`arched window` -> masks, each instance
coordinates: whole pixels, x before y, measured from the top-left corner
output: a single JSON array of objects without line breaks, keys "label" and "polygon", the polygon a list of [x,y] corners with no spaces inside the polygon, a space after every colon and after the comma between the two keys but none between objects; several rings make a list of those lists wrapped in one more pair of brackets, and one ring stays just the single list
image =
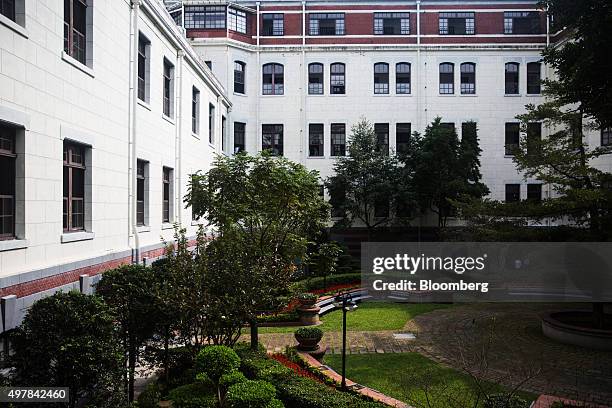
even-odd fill
[{"label": "arched window", "polygon": [[454,94],[454,63],[441,63],[439,69],[439,94]]},{"label": "arched window", "polygon": [[375,63],[374,66],[374,94],[389,94],[389,65],[386,63]]},{"label": "arched window", "polygon": [[341,63],[332,63],[330,69],[330,84],[331,94],[345,94],[346,87],[345,78],[345,64]]},{"label": "arched window", "polygon": [[527,64],[527,94],[541,94],[541,63],[537,62],[532,62]]},{"label": "arched window", "polygon": [[472,63],[462,63],[460,67],[460,78],[461,94],[475,94],[475,76],[476,64]]},{"label": "arched window", "polygon": [[284,95],[284,68],[282,64],[274,63],[270,63],[263,65],[263,95]]},{"label": "arched window", "polygon": [[324,89],[323,81],[324,69],[323,64],[319,63],[311,63],[308,67],[308,93],[315,95],[324,94]]},{"label": "arched window", "polygon": [[241,61],[234,61],[234,93],[245,94],[245,72],[246,64]]},{"label": "arched window", "polygon": [[411,94],[411,64],[403,62],[396,64],[396,94]]},{"label": "arched window", "polygon": [[505,64],[505,94],[509,95],[514,94],[519,94],[519,63],[510,62]]}]

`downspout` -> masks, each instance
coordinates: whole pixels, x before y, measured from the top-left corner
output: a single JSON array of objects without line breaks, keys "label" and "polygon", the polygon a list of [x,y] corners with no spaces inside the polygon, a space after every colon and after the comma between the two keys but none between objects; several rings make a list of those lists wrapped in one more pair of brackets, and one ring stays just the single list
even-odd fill
[{"label": "downspout", "polygon": [[137,85],[138,81],[137,58],[139,36],[138,25],[141,0],[131,0],[132,7],[131,12],[132,22],[130,54],[130,70],[131,74],[130,95],[129,122],[131,119],[131,126],[129,129],[129,139],[130,151],[128,157],[130,157],[128,172],[129,207],[130,207],[128,218],[134,240],[134,245],[132,249],[132,263],[140,263],[140,246],[139,237],[136,219],[136,179],[137,157],[137,116],[136,112],[137,108]]},{"label": "downspout", "polygon": [[183,69],[184,53],[182,49],[177,49],[177,56],[178,74],[176,92],[176,112],[177,112],[175,129],[176,133],[175,140],[175,166],[176,170],[175,183],[176,188],[175,199],[175,205],[178,225],[182,225],[182,208],[181,204],[182,190],[182,122],[182,110],[183,106],[182,102],[183,84]]},{"label": "downspout", "polygon": [[259,142],[260,138],[260,130],[261,126],[260,121],[260,102],[261,98],[259,96],[262,91],[262,76],[260,40],[260,3],[259,0],[256,4],[257,18],[257,68],[258,72],[256,78],[257,76],[257,84],[258,84],[256,92],[257,97],[255,98],[256,104],[256,128],[254,133],[255,135],[255,147],[254,152],[260,151],[259,150],[258,146],[262,146]]},{"label": "downspout", "polygon": [[416,107],[417,112],[416,121],[416,128],[420,133],[421,129],[421,116],[422,112],[421,99],[421,92],[425,92],[425,90],[421,88],[421,22],[420,24],[421,16],[420,17],[421,11],[420,7],[421,5],[421,0],[416,0],[417,13],[416,17],[417,33],[417,68],[415,78],[416,76],[416,96],[417,100]]},{"label": "downspout", "polygon": [[305,12],[306,6],[306,1],[302,0],[302,45],[301,62],[302,66],[300,78],[301,82],[300,88],[301,92],[301,122],[300,153],[301,162],[305,165],[306,159],[306,150],[304,146],[306,142],[305,139],[307,136],[307,115],[305,110],[306,106],[306,94],[305,85],[307,76],[306,72],[307,68],[305,58],[305,24],[306,16]]}]

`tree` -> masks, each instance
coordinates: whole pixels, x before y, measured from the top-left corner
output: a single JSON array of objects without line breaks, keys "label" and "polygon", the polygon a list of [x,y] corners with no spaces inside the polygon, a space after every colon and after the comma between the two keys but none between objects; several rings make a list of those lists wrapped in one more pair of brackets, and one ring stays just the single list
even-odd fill
[{"label": "tree", "polygon": [[612,39],[612,4],[607,0],[542,0],[540,4],[553,19],[555,29],[565,29],[568,40],[548,47],[543,54],[544,62],[555,70],[557,79],[544,81],[546,95],[558,101],[560,105],[574,105],[576,110],[594,119],[598,127],[612,126],[612,77],[609,72],[609,68],[612,64],[612,54],[609,50]]},{"label": "tree", "polygon": [[119,325],[120,336],[126,355],[128,370],[127,386],[128,390],[128,398],[131,403],[134,399],[134,381],[135,369],[141,348],[152,336],[158,323],[157,321],[158,311],[156,307],[155,288],[156,280],[152,269],[139,265],[125,265],[105,272],[96,287],[96,291],[110,307]]},{"label": "tree", "polygon": [[403,189],[400,187],[403,183],[401,170],[396,156],[387,154],[379,149],[374,128],[366,119],[362,119],[352,127],[347,156],[338,157],[334,164],[334,175],[328,178],[325,183],[330,195],[330,202],[334,209],[343,215],[342,219],[338,224],[350,226],[359,221],[365,225],[370,239],[375,228],[389,224],[393,218],[389,208],[408,201]]},{"label": "tree", "polygon": [[70,402],[68,406],[72,408],[84,402],[99,408],[113,408],[126,406],[126,399],[122,389],[122,380],[124,369],[121,348],[117,338],[113,315],[109,307],[97,296],[89,296],[75,292],[66,293],[58,292],[51,296],[40,300],[31,307],[13,338],[13,347],[14,353],[11,357],[11,365],[15,368],[12,383],[17,386],[26,386],[69,387]]},{"label": "tree", "polygon": [[455,128],[441,122],[439,116],[427,127],[423,136],[417,133],[413,135],[413,147],[409,153],[403,157],[404,164],[413,172],[412,185],[416,194],[418,203],[422,211],[432,211],[438,215],[438,226],[446,227],[447,219],[455,213],[456,208],[452,201],[462,196],[467,196],[480,198],[488,193],[488,189],[481,181],[479,156],[481,151],[478,145],[477,130],[475,123],[471,122],[466,123],[464,127],[465,133],[464,137],[460,143]]},{"label": "tree", "polygon": [[235,242],[220,241],[219,245],[225,245],[225,257],[231,257],[240,263],[239,270],[220,266],[217,271],[224,273],[228,283],[232,282],[239,273],[244,279],[242,304],[247,308],[252,330],[251,335],[252,346],[257,347],[257,314],[274,302],[279,293],[288,289],[290,276],[296,268],[296,262],[305,257],[307,244],[324,226],[328,218],[328,206],[319,195],[319,178],[317,172],[307,170],[304,166],[281,157],[277,158],[264,153],[256,157],[240,154],[230,157],[218,156],[208,173],[198,172],[192,175],[185,201],[192,209],[194,216],[206,219],[220,237],[226,236]]}]

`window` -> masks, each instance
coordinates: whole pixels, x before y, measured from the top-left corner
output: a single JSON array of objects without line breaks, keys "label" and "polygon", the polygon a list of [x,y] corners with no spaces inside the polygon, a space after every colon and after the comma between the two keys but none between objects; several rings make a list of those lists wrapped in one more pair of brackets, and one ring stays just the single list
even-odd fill
[{"label": "window", "polygon": [[308,93],[315,95],[322,94],[324,93],[323,76],[323,64],[319,63],[311,63],[308,67]]},{"label": "window", "polygon": [[409,13],[374,13],[374,35],[406,35],[410,34],[410,24]]},{"label": "window", "polygon": [[346,156],[346,137],[345,133],[346,125],[337,123],[335,124],[331,124],[331,138],[330,136],[331,144],[331,156]]},{"label": "window", "polygon": [[234,61],[234,93],[245,94],[245,70],[246,64],[241,61]]},{"label": "window", "polygon": [[520,200],[520,184],[506,184],[505,187],[505,201],[508,202],[519,202]]},{"label": "window", "polygon": [[223,152],[227,152],[228,146],[229,144],[227,138],[227,128],[226,130],[227,124],[227,120],[225,116],[222,116],[221,131],[221,148]]},{"label": "window", "polygon": [[172,193],[173,171],[172,169],[167,167],[163,167],[162,172],[162,223],[170,223],[172,220],[172,214],[171,210],[172,204]]},{"label": "window", "polygon": [[15,185],[16,181],[16,163],[15,144],[16,134],[15,129],[0,125],[0,240],[7,239],[11,239],[15,237],[15,213],[16,191]]},{"label": "window", "polygon": [[411,94],[411,65],[408,63],[397,63],[396,66],[396,94]]},{"label": "window", "polygon": [[225,6],[184,6],[185,23],[184,28],[189,29],[225,29],[226,25]]},{"label": "window", "polygon": [[207,67],[208,67],[211,71],[213,67],[212,63],[213,62],[209,60],[205,60],[204,62]]},{"label": "window", "polygon": [[0,0],[0,14],[1,14],[13,21],[16,21],[16,8],[15,1],[17,0]]},{"label": "window", "polygon": [[271,125],[262,125],[262,151],[269,151],[272,155],[277,156],[283,156],[283,124],[273,124]]},{"label": "window", "polygon": [[542,129],[542,123],[527,123],[527,155],[537,156],[540,152],[542,135],[541,137]]},{"label": "window", "polygon": [[234,122],[234,153],[245,152],[246,150],[245,146],[245,142],[246,124],[241,122]]},{"label": "window", "polygon": [[228,8],[228,22],[230,30],[245,34],[247,33],[247,17],[246,12],[232,8]]},{"label": "window", "polygon": [[374,94],[389,94],[389,65],[386,63],[375,63],[374,66]]},{"label": "window", "polygon": [[215,107],[213,104],[209,104],[209,143],[213,144],[214,143],[215,123]]},{"label": "window", "polygon": [[504,13],[504,34],[541,34],[541,27],[540,14],[537,12],[529,12],[513,11]]},{"label": "window", "polygon": [[612,146],[612,127],[608,127],[601,129],[601,145],[604,146]]},{"label": "window", "polygon": [[324,124],[309,124],[309,157],[320,157],[324,156]]},{"label": "window", "polygon": [[374,126],[377,142],[377,150],[387,155],[389,154],[389,124],[385,123],[376,123]]},{"label": "window", "polygon": [[396,123],[396,152],[399,154],[407,153],[410,147],[411,125],[410,123]]},{"label": "window", "polygon": [[341,63],[332,63],[330,70],[331,70],[330,77],[330,94],[345,94],[345,64]]},{"label": "window", "polygon": [[345,35],[345,22],[343,13],[314,13],[309,15],[309,33],[311,36],[322,35]]},{"label": "window", "polygon": [[263,65],[263,95],[284,95],[284,69],[283,65],[275,63],[271,63]]},{"label": "window", "polygon": [[471,35],[475,34],[475,13],[471,12],[441,12],[439,15],[439,35]]},{"label": "window", "polygon": [[440,94],[454,94],[454,64],[450,63],[441,63],[439,70],[439,90]]},{"label": "window", "polygon": [[137,201],[136,216],[137,225],[140,226],[146,225],[146,219],[145,215],[147,204],[146,183],[147,185],[148,162],[141,160],[137,160],[136,188],[137,192],[137,196],[136,201]]},{"label": "window", "polygon": [[63,227],[64,231],[85,230],[85,149],[83,146],[68,142],[64,142],[63,153]]},{"label": "window", "polygon": [[[64,0],[64,52],[84,64],[86,64],[87,18],[87,4],[85,0]],[[4,3],[7,0],[0,0]]]},{"label": "window", "polygon": [[505,123],[505,156],[513,156],[515,151],[519,147],[520,133],[520,123]]},{"label": "window", "polygon": [[527,187],[527,200],[536,203],[540,203],[542,200],[542,184],[528,184]]},{"label": "window", "polygon": [[168,60],[164,59],[163,66],[163,113],[168,117],[173,117],[173,110],[174,106],[173,102],[174,72],[174,67]]},{"label": "window", "polygon": [[505,94],[509,95],[514,94],[519,94],[519,63],[505,63]]},{"label": "window", "polygon": [[267,36],[284,36],[284,15],[279,13],[275,13],[273,14],[263,14],[263,28],[262,35]]},{"label": "window", "polygon": [[199,134],[200,126],[200,91],[196,87],[192,87],[192,132],[195,134]]},{"label": "window", "polygon": [[461,76],[460,74],[461,83],[461,94],[476,94],[475,85],[475,70],[476,64],[472,63],[464,63],[460,67]]},{"label": "window", "polygon": [[142,35],[140,34],[138,44],[138,98],[145,102],[149,102],[149,93],[150,57],[150,42]]},{"label": "window", "polygon": [[541,63],[537,62],[527,63],[527,94],[541,94]]}]

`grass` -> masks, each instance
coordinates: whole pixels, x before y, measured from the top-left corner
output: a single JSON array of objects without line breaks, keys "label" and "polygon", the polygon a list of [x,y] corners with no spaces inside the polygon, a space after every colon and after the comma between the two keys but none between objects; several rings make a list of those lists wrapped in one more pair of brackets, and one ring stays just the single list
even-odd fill
[{"label": "grass", "polygon": [[[410,304],[392,303],[366,302],[358,305],[357,310],[347,313],[347,331],[370,331],[393,330],[401,330],[407,322],[420,314],[426,313],[437,309],[449,307],[451,305],[435,304]],[[319,327],[325,332],[341,331],[342,327],[342,314],[340,310],[335,310],[321,317],[322,324]],[[292,333],[299,327],[296,326],[292,327],[263,327],[259,329],[261,333]]]},{"label": "grass", "polygon": [[[481,407],[481,403],[475,405],[477,387],[470,376],[450,368],[445,367],[417,353],[400,353],[396,354],[364,354],[347,356],[347,378],[360,384],[365,385],[404,402],[417,407],[445,408],[458,406],[467,408],[476,406]],[[340,373],[341,367],[341,355],[327,355],[324,362]],[[485,383],[483,387],[486,393],[498,393],[506,390],[503,386],[492,383]],[[531,393],[519,392],[519,396],[529,402],[535,400],[537,396]],[[448,402],[451,398],[455,402]]]}]

